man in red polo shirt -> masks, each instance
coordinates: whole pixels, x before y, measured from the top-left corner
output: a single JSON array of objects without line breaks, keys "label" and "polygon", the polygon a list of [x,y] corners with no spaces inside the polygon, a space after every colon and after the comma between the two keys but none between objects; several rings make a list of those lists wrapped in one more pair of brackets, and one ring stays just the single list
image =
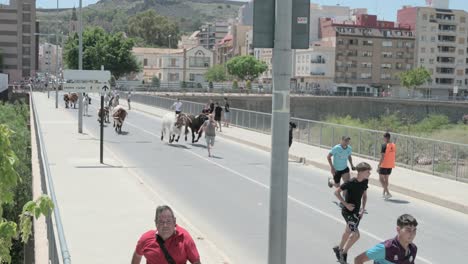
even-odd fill
[{"label": "man in red polo shirt", "polygon": [[157,229],[148,231],[142,235],[137,244],[132,260],[131,264],[139,264],[143,256],[147,259],[147,264],[186,264],[188,260],[193,264],[201,264],[199,253],[193,240],[189,233],[184,229],[176,224],[176,219],[171,208],[166,205],[157,207],[156,212],[155,221]]}]

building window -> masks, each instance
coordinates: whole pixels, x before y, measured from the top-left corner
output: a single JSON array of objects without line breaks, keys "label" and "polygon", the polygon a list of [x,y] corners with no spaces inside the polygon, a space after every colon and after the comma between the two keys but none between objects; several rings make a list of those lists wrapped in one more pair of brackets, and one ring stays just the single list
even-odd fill
[{"label": "building window", "polygon": [[435,53],[435,48],[431,48],[431,53]]},{"label": "building window", "polygon": [[146,58],[144,58],[143,63],[144,66],[148,66],[148,59]]},{"label": "building window", "polygon": [[397,52],[396,54],[396,58],[403,58],[404,56],[403,52]]},{"label": "building window", "polygon": [[373,53],[374,52],[368,51],[363,51],[362,56],[365,57],[372,57]]},{"label": "building window", "polygon": [[30,66],[31,62],[30,58],[23,58],[22,61],[23,67],[28,66]]},{"label": "building window", "polygon": [[23,11],[31,11],[31,4],[27,3],[23,3]]},{"label": "building window", "polygon": [[371,73],[361,73],[360,75],[360,79],[371,79],[372,75]]},{"label": "building window", "polygon": [[395,66],[396,69],[402,69],[403,68],[403,64],[401,63],[396,63]]},{"label": "building window", "polygon": [[189,57],[189,67],[200,67],[209,68],[210,66],[210,58],[208,57]]},{"label": "building window", "polygon": [[425,63],[425,59],[424,58],[420,58],[420,62],[421,64]]},{"label": "building window", "polygon": [[23,44],[30,44],[31,42],[31,37],[29,36],[23,36],[22,39]]},{"label": "building window", "polygon": [[466,17],[460,17],[460,23],[466,23]]},{"label": "building window", "polygon": [[406,64],[406,70],[411,70],[412,68],[412,64]]},{"label": "building window", "polygon": [[464,75],[464,70],[462,69],[458,69],[457,71],[457,75],[460,76]]},{"label": "building window", "polygon": [[195,81],[195,74],[191,73],[189,75],[189,81]]},{"label": "building window", "polygon": [[31,32],[31,25],[27,24],[23,24],[22,27],[22,29],[23,33],[28,34],[32,33]]},{"label": "building window", "polygon": [[[30,54],[31,52],[30,47],[22,47],[22,53],[25,54]],[[46,52],[47,54],[47,51]]]},{"label": "building window", "polygon": [[383,41],[382,44],[383,47],[392,47],[392,41]]},{"label": "building window", "polygon": [[391,74],[387,73],[382,73],[381,75],[381,79],[384,80],[390,80],[391,78]]},{"label": "building window", "polygon": [[23,13],[23,22],[31,22],[31,14],[29,13]]},{"label": "building window", "polygon": [[381,64],[381,68],[384,69],[391,69],[392,68],[392,64]]},{"label": "building window", "polygon": [[436,37],[435,36],[431,36],[431,42],[435,42],[436,41]]},{"label": "building window", "polygon": [[424,20],[428,20],[428,15],[427,14],[423,14],[422,19]]},{"label": "building window", "polygon": [[392,58],[393,57],[392,52],[382,52],[382,56],[385,58]]},{"label": "building window", "polygon": [[464,50],[463,49],[459,49],[458,51],[458,55],[464,55]]},{"label": "building window", "polygon": [[371,40],[364,40],[363,43],[364,46],[372,46],[373,45],[373,41]]},{"label": "building window", "polygon": [[424,35],[423,34],[420,38],[421,41],[426,41],[426,36]]},{"label": "building window", "polygon": [[434,64],[435,59],[434,61],[434,59],[429,59],[429,63],[432,64]]},{"label": "building window", "polygon": [[425,53],[426,52],[426,48],[422,47],[421,49],[421,53]]}]

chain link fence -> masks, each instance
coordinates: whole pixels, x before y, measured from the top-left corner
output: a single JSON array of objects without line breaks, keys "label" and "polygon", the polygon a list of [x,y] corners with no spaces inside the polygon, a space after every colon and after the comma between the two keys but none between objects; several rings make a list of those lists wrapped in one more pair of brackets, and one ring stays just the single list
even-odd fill
[{"label": "chain link fence", "polygon": [[[468,182],[468,145],[422,138],[392,133],[392,140],[397,144],[397,161],[398,165],[406,168],[452,179],[459,181]],[[330,148],[340,142],[343,135],[350,136],[354,155],[376,160],[380,159],[380,153],[384,131],[371,130],[297,118],[291,118],[291,121],[295,122],[297,127],[294,131],[294,141],[324,148]],[[271,133],[272,114],[231,108],[231,125],[267,134]],[[176,99],[140,94],[132,94],[132,101],[161,108],[168,109],[173,105]],[[193,114],[200,114],[205,104],[183,101],[182,111]]]}]

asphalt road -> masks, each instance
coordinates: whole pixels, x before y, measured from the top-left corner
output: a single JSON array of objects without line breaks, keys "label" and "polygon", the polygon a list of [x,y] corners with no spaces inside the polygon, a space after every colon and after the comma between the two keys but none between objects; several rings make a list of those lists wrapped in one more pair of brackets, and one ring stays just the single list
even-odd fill
[{"label": "asphalt road", "polygon": [[[129,111],[129,115],[123,126],[123,134],[119,135],[114,132],[111,124],[105,128],[105,144],[142,178],[151,188],[163,196],[196,227],[200,230],[226,254],[235,263],[247,263],[258,264],[267,262],[269,201],[269,175],[270,154],[235,142],[217,137],[214,149],[215,158],[208,158],[203,137],[198,145],[183,141],[171,145],[160,140],[161,120],[156,117],[135,111]],[[443,264],[464,263],[468,257],[468,216],[442,207],[395,193],[391,201],[382,201],[380,188],[369,186],[367,213],[360,224],[361,238],[351,250],[348,258],[352,259],[359,253],[385,239],[395,236],[396,217],[404,213],[410,213],[419,220],[418,233],[415,241],[419,248],[417,263],[439,263]],[[345,226],[331,189],[327,187],[326,183],[329,172],[310,166],[304,166],[294,162],[289,162],[289,186],[287,263],[337,263],[331,248],[338,243]],[[93,98],[93,104],[89,106],[90,117],[84,117],[84,126],[95,135],[99,135],[99,128],[96,116],[97,99]],[[379,177],[374,171],[371,177]],[[72,113],[78,110],[66,109]]]}]

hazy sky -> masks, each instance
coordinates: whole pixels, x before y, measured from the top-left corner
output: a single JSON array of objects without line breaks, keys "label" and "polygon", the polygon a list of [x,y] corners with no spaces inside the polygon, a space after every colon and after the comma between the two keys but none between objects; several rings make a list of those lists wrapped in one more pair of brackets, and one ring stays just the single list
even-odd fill
[{"label": "hazy sky", "polygon": [[[392,20],[396,20],[396,12],[404,5],[422,6],[425,5],[425,0],[315,0],[311,2],[323,5],[334,5],[339,4],[343,6],[349,6],[354,8],[361,7],[367,7],[370,14],[378,14],[379,19]],[[450,0],[450,8],[457,9],[468,10],[468,0]],[[43,8],[55,8],[57,3],[55,0],[36,0],[37,6]],[[79,5],[79,0],[59,0],[59,7],[71,7]],[[83,0],[83,6],[89,5],[97,2],[97,0]],[[7,0],[0,0],[0,2],[5,1],[9,1]]]}]

